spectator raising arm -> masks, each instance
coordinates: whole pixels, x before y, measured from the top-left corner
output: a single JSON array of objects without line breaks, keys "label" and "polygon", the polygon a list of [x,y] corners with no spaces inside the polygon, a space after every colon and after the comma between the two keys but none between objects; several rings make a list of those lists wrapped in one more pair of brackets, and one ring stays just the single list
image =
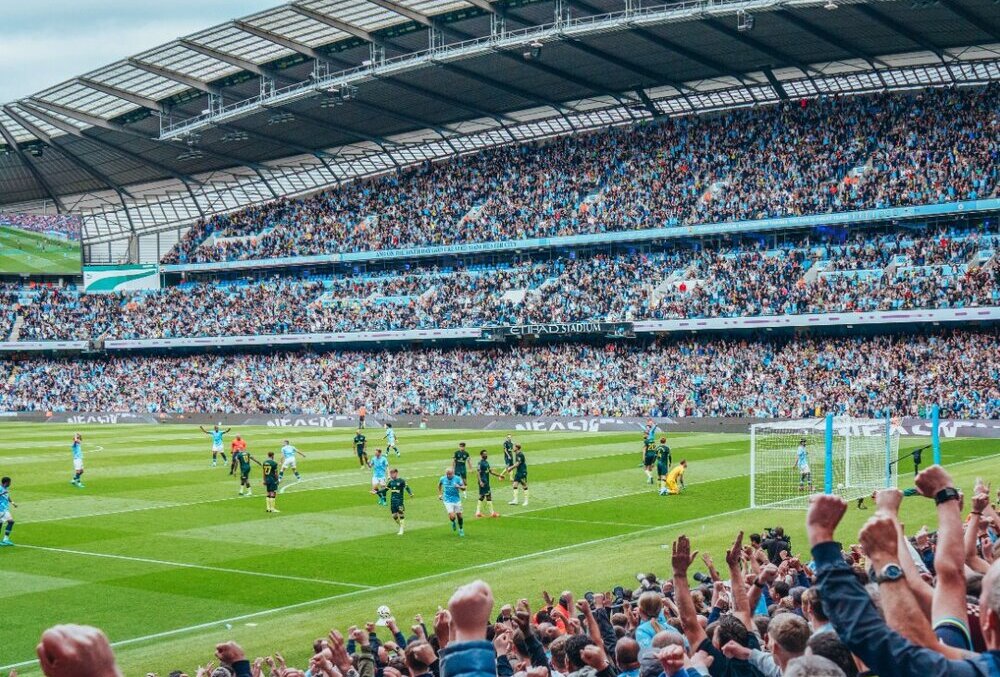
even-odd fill
[{"label": "spectator raising arm", "polygon": [[960,649],[973,650],[969,626],[966,598],[965,560],[961,514],[961,496],[955,487],[951,477],[940,465],[932,465],[915,478],[916,488],[926,497],[934,499],[937,505],[938,521],[938,538],[934,562],[937,579],[933,594],[932,621],[934,632],[943,644]]},{"label": "spectator raising arm", "polygon": [[688,570],[697,555],[697,551],[692,553],[690,547],[690,541],[685,535],[681,535],[672,545],[672,562],[675,602],[678,608],[683,632],[691,647],[696,648],[700,646],[707,636],[698,619],[687,576]]}]

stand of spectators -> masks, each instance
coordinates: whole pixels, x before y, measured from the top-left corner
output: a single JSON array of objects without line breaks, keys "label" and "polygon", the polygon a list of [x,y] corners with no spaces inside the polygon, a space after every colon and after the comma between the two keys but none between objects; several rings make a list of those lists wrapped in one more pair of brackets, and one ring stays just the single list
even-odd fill
[{"label": "stand of spectators", "polygon": [[730,111],[720,115],[673,118],[662,122],[562,137],[545,143],[497,148],[334,188],[306,198],[280,200],[195,224],[162,261],[168,263],[257,259],[639,229],[968,200],[995,196],[1000,175],[1000,86],[993,84],[979,88],[945,89],[851,97],[831,97]]},{"label": "stand of spectators", "polygon": [[[790,542],[773,558],[759,546],[759,534],[745,545],[742,530],[715,564],[715,558],[682,533],[671,543],[669,579],[643,574],[638,588],[576,594],[566,589],[555,600],[544,590],[540,598],[511,600],[494,615],[497,602],[488,584],[477,580],[456,589],[445,607],[439,607],[429,627],[419,615],[407,633],[390,617],[381,636],[377,623],[331,631],[314,642],[300,668],[289,666],[280,652],[252,660],[234,641],[218,644],[212,657],[206,654],[194,677],[498,677],[857,677],[861,675],[987,677],[1000,673],[1000,518],[988,485],[979,479],[965,502],[948,472],[936,464],[919,474],[909,495],[936,502],[937,528],[930,539],[926,527],[909,539],[899,518],[905,492],[888,488],[873,495],[876,510],[857,535],[856,544],[843,545],[834,538],[849,505],[837,495],[814,495],[805,521],[811,553],[793,551]],[[63,625],[45,631],[37,648],[41,667],[48,677],[121,677],[108,637],[94,627]]]},{"label": "stand of spectators", "polygon": [[528,261],[475,269],[445,270],[418,267],[408,272],[303,280],[287,276],[227,283],[204,282],[167,288],[161,291],[82,295],[70,290],[42,289],[31,303],[20,307],[22,340],[125,339],[401,330],[580,321],[621,321],[771,315],[1000,305],[1000,267],[996,261],[976,262],[978,254],[1000,250],[1000,233],[983,227],[915,236],[905,231],[888,234],[859,233],[840,244],[799,235],[772,249],[759,245],[720,247],[698,251],[681,246],[646,253],[581,255],[552,260]]},{"label": "stand of spectators", "polygon": [[818,408],[863,417],[880,416],[887,408],[897,415],[917,415],[920,403],[939,403],[946,418],[1000,418],[1000,343],[996,331],[973,331],[923,335],[774,339],[695,339],[600,345],[569,343],[484,349],[419,349],[390,352],[292,352],[174,356],[133,355],[96,358],[35,358],[0,361],[0,411],[56,411],[302,413],[317,414],[354,412],[363,401],[374,415],[743,416],[786,418],[812,417]]}]

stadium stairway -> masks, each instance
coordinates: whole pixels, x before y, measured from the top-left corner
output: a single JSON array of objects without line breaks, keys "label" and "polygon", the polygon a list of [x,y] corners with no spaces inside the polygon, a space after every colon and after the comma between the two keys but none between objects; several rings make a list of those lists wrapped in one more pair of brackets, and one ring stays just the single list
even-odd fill
[{"label": "stadium stairway", "polygon": [[24,320],[20,313],[17,313],[13,324],[11,333],[7,340],[13,342],[19,341],[20,336],[20,331],[24,324]]}]

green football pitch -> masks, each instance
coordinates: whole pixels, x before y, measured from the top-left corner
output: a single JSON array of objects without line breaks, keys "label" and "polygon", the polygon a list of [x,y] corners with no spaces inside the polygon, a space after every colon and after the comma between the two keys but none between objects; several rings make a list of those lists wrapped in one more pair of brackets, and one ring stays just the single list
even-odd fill
[{"label": "green football pitch", "polygon": [[0,273],[11,273],[79,274],[81,267],[81,252],[79,242],[65,240],[22,230],[8,226],[0,226]]},{"label": "green football pitch", "polygon": [[[43,628],[62,622],[92,623],[108,632],[126,675],[189,669],[209,659],[215,643],[234,638],[254,656],[280,649],[292,664],[305,664],[312,640],[337,627],[374,620],[376,607],[387,603],[406,629],[416,613],[429,619],[457,585],[480,576],[492,585],[499,602],[527,596],[537,605],[541,591],[604,589],[633,582],[638,571],[669,575],[669,543],[681,533],[689,534],[697,549],[720,555],[740,527],[752,531],[780,524],[791,534],[794,551],[804,552],[804,514],[800,511],[748,510],[748,440],[746,435],[669,434],[675,460],[689,459],[688,488],[680,497],[658,497],[639,468],[639,433],[513,433],[528,455],[531,495],[529,507],[509,506],[510,484],[493,481],[500,519],[473,519],[475,496],[469,493],[465,539],[455,536],[436,497],[436,483],[458,442],[465,441],[474,455],[485,446],[498,466],[505,432],[399,431],[400,459],[391,459],[415,490],[407,502],[407,533],[399,537],[387,511],[369,494],[370,474],[360,468],[349,444],[354,431],[293,428],[240,428],[229,434],[241,433],[259,458],[288,439],[308,456],[299,462],[303,481],[283,485],[276,515],[266,514],[256,465],[253,498],[237,497],[237,483],[225,467],[210,468],[210,440],[194,426],[84,426],[85,489],[71,487],[71,427],[61,424],[0,424],[0,474],[12,476],[16,547],[0,549],[0,671],[17,666],[21,675],[37,675],[33,649]],[[968,492],[976,475],[995,472],[1000,440],[944,440],[944,461]],[[934,524],[933,502],[915,498],[903,502],[906,525]],[[844,539],[851,539],[870,512],[850,509]],[[380,445],[382,431],[368,430],[370,448]],[[903,450],[922,443],[903,439]]]}]

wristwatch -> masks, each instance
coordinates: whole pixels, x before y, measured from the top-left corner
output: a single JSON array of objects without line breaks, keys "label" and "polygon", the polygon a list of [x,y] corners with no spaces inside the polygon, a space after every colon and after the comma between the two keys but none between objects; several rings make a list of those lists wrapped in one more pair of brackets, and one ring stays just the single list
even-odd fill
[{"label": "wristwatch", "polygon": [[904,575],[903,571],[899,565],[895,563],[891,563],[884,566],[875,578],[876,582],[880,584],[887,582],[892,582],[902,579]]},{"label": "wristwatch", "polygon": [[960,493],[955,487],[949,487],[939,491],[934,498],[936,504],[939,505],[948,501],[960,499]]}]

